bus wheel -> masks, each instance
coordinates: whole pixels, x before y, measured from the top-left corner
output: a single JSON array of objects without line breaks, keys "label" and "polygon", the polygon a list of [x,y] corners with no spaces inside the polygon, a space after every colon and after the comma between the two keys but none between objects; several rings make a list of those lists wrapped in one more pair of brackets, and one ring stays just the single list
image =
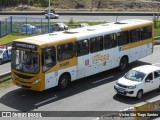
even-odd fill
[{"label": "bus wheel", "polygon": [[124,70],[127,66],[128,62],[128,61],[127,57],[122,57],[120,61],[119,66],[120,71]]},{"label": "bus wheel", "polygon": [[138,91],[137,95],[137,99],[141,99],[143,96],[143,91],[141,90],[139,91]]},{"label": "bus wheel", "polygon": [[2,63],[2,59],[0,59],[0,66]]},{"label": "bus wheel", "polygon": [[58,85],[59,89],[63,90],[67,88],[68,87],[70,83],[70,79],[68,75],[66,74],[65,74],[60,77]]}]

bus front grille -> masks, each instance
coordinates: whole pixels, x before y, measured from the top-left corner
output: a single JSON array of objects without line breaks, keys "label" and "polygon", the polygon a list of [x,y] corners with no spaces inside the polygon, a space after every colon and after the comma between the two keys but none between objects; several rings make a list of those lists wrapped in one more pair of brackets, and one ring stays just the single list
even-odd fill
[{"label": "bus front grille", "polygon": [[30,79],[34,77],[35,76],[29,76],[17,73],[15,73],[19,78],[28,79]]}]

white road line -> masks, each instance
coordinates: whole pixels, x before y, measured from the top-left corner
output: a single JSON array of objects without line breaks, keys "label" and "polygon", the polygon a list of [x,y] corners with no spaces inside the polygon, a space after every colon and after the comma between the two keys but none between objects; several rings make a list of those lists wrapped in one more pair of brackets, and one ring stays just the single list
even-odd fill
[{"label": "white road line", "polygon": [[93,84],[104,81],[105,80],[109,79],[114,77],[115,76],[111,76],[106,78],[93,82]]},{"label": "white road line", "polygon": [[155,64],[151,64],[154,65],[159,65],[160,63],[153,63]]},{"label": "white road line", "polygon": [[45,103],[53,100],[57,98],[59,98],[55,95],[54,97],[48,99],[35,104],[35,106],[38,106]]}]

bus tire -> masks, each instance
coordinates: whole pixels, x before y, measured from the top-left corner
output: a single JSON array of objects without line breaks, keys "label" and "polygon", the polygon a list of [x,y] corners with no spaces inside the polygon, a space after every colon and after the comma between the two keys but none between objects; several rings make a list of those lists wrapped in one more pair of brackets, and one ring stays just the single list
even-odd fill
[{"label": "bus tire", "polygon": [[0,59],[0,66],[2,63],[2,59]]},{"label": "bus tire", "polygon": [[59,89],[62,90],[67,89],[70,83],[70,78],[67,74],[63,74],[60,78],[58,84]]},{"label": "bus tire", "polygon": [[137,99],[139,99],[140,100],[143,96],[143,90],[139,90],[137,93],[137,97],[136,95]]},{"label": "bus tire", "polygon": [[119,69],[120,71],[124,70],[127,66],[128,65],[128,61],[127,57],[122,57],[119,64]]}]

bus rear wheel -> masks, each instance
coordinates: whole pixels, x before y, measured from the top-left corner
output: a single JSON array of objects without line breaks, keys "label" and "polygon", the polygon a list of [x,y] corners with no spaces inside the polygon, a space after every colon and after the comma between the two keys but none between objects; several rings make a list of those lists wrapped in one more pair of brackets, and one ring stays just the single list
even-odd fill
[{"label": "bus rear wheel", "polygon": [[128,61],[127,57],[122,57],[120,61],[119,66],[120,71],[124,70],[127,66],[128,65]]},{"label": "bus rear wheel", "polygon": [[63,90],[67,88],[68,88],[68,87],[70,83],[70,79],[68,75],[66,74],[65,74],[61,76],[59,80],[58,85],[59,89]]}]

